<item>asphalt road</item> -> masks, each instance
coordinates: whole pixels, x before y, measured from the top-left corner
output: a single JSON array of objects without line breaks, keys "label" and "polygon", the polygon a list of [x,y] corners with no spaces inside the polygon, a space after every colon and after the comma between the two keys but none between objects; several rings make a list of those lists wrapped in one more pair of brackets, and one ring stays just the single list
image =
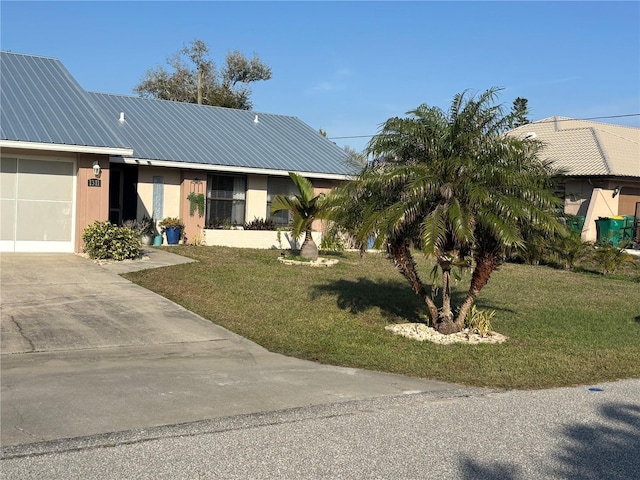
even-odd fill
[{"label": "asphalt road", "polygon": [[539,391],[516,391],[454,395],[423,393],[230,417],[188,424],[8,448],[1,464],[3,477],[9,479],[228,479],[360,479],[364,478],[407,479],[588,479],[628,480],[640,478],[640,379],[597,385],[601,391],[592,391],[587,386]]}]

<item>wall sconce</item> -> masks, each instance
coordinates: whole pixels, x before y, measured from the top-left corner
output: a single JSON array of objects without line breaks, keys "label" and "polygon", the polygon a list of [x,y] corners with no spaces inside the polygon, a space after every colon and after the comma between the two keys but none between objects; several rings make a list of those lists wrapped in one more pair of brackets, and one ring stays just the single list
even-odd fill
[{"label": "wall sconce", "polygon": [[98,161],[94,161],[93,164],[93,173],[96,178],[99,178],[101,174],[101,168]]},{"label": "wall sconce", "polygon": [[614,189],[612,196],[612,198],[614,198],[620,193],[621,187],[622,186],[616,186]]}]

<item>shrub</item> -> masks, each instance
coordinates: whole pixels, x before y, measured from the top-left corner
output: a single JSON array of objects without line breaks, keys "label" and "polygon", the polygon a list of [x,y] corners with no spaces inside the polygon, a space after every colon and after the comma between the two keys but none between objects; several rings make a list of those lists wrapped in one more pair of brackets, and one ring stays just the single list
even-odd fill
[{"label": "shrub", "polygon": [[625,263],[629,263],[633,260],[632,256],[625,252],[624,248],[616,247],[609,243],[605,243],[597,248],[595,252],[595,259],[601,268],[603,275],[608,275],[613,273]]},{"label": "shrub", "polygon": [[244,223],[244,230],[276,230],[275,223],[269,219],[255,218],[250,222]]},{"label": "shrub", "polygon": [[153,236],[155,232],[155,223],[153,219],[145,215],[142,220],[127,220],[123,222],[123,226],[130,229],[135,232],[137,236],[148,235]]},{"label": "shrub", "polygon": [[490,334],[492,328],[491,324],[491,320],[496,314],[495,310],[482,310],[478,309],[474,303],[469,311],[465,320],[466,327],[471,331],[478,333],[482,338]]},{"label": "shrub", "polygon": [[185,227],[183,222],[177,217],[166,217],[158,223],[158,227],[159,226],[163,232],[168,228],[180,228],[184,233]]},{"label": "shrub", "polygon": [[141,247],[138,235],[132,229],[125,227],[118,227],[107,221],[103,222],[96,221],[84,229],[82,236],[85,252],[93,259],[109,259],[118,260],[133,259],[139,257]]}]

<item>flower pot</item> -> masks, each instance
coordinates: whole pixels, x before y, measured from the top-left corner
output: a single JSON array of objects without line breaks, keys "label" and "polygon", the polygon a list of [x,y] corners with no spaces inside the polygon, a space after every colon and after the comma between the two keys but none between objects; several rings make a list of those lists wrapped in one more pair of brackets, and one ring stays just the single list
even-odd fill
[{"label": "flower pot", "polygon": [[154,238],[153,246],[161,246],[163,242],[163,238],[162,235],[156,235]]},{"label": "flower pot", "polygon": [[166,232],[167,243],[170,245],[177,245],[179,242],[181,232],[181,228],[179,227],[166,227],[165,234]]},{"label": "flower pot", "polygon": [[140,238],[142,245],[144,245],[149,246],[153,244],[154,239],[152,235],[144,234],[140,236]]}]

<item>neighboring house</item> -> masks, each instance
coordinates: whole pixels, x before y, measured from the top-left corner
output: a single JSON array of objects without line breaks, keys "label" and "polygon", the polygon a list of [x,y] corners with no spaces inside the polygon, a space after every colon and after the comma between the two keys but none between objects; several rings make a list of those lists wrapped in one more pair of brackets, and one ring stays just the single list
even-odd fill
[{"label": "neighboring house", "polygon": [[596,220],[600,217],[610,217],[620,215],[640,215],[640,129],[636,128],[561,117],[551,117],[513,129],[509,134],[523,138],[530,136],[543,143],[544,147],[541,153],[541,158],[552,161],[554,166],[564,172],[565,181],[561,185],[558,193],[564,197],[564,213],[586,217],[582,233],[583,240],[596,241]]},{"label": "neighboring house", "polygon": [[[318,192],[330,190],[351,173],[345,152],[295,117],[125,96],[85,92],[57,59],[0,52],[1,120],[0,124],[1,170],[1,204],[0,251],[78,252],[82,250],[81,234],[85,227],[97,220],[109,220],[114,223],[153,215],[157,221],[165,217],[180,217],[186,225],[186,238],[193,240],[205,226],[212,224],[242,224],[257,218],[268,218],[270,201],[275,195],[295,192],[287,172],[295,171],[309,178]],[[205,194],[206,216],[190,216],[188,196],[191,192]],[[279,225],[286,225],[289,217],[282,215],[273,218]]]}]

